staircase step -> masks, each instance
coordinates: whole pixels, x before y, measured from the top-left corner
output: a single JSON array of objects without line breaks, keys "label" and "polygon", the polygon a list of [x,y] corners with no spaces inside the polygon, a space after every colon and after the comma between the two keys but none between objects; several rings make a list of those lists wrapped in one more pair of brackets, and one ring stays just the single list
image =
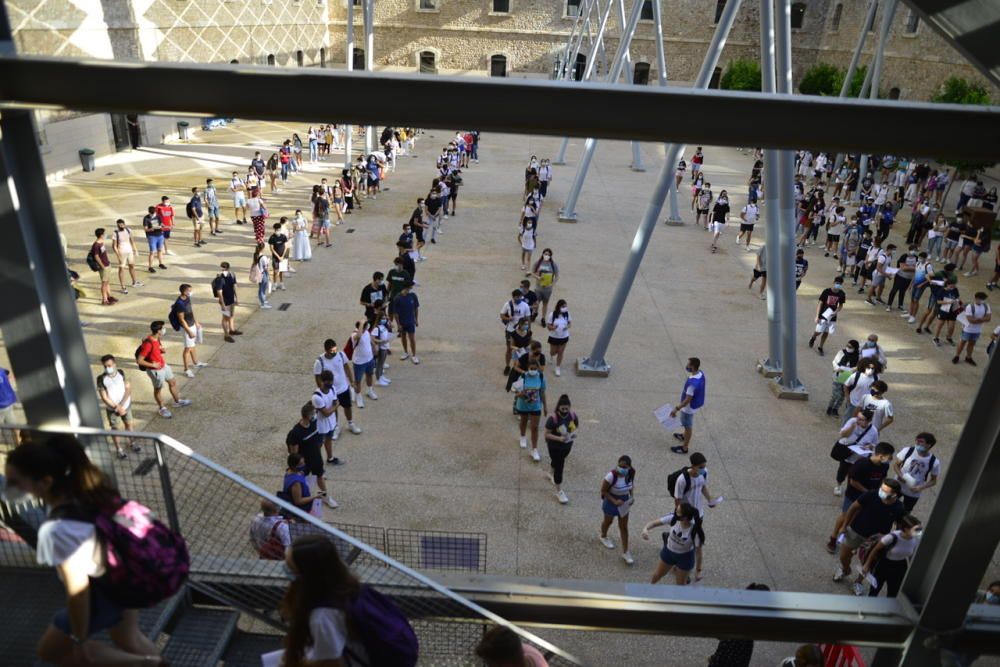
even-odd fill
[{"label": "staircase step", "polygon": [[210,609],[198,607],[189,607],[180,611],[163,652],[163,657],[174,667],[204,667],[216,665],[220,660],[235,631],[239,615],[237,611]]},{"label": "staircase step", "polygon": [[267,653],[282,649],[282,637],[278,635],[249,633],[238,630],[233,637],[223,657],[225,667],[261,667],[261,655]]},{"label": "staircase step", "polygon": [[139,623],[140,631],[151,640],[155,642],[159,635],[163,633],[184,600],[185,594],[185,588],[176,594],[153,607],[139,611]]}]

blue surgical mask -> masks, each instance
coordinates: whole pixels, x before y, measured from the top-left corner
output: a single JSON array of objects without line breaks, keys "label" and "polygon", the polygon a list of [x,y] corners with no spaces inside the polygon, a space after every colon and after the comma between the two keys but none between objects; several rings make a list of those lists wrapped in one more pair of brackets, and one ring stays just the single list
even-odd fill
[{"label": "blue surgical mask", "polygon": [[628,473],[628,468],[623,467],[619,466],[618,468],[617,466],[617,473],[621,476],[626,476]]},{"label": "blue surgical mask", "polygon": [[539,371],[537,370],[527,370],[526,375],[530,377],[535,377],[539,375]]},{"label": "blue surgical mask", "polygon": [[881,499],[884,500],[894,497],[894,494],[888,493],[883,490],[884,489],[879,489],[878,494]]},{"label": "blue surgical mask", "polygon": [[915,448],[917,453],[924,455],[928,452],[928,448],[924,445],[916,445]]},{"label": "blue surgical mask", "polygon": [[701,468],[699,472],[700,475],[707,478],[707,467],[703,468]]}]

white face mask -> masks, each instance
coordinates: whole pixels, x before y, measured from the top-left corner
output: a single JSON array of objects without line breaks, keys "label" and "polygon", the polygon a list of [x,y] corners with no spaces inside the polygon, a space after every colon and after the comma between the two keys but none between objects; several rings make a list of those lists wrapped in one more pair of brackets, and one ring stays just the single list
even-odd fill
[{"label": "white face mask", "polygon": [[110,376],[114,376],[117,372],[117,368],[114,366],[110,366],[112,367],[105,367],[104,371],[106,375]]}]

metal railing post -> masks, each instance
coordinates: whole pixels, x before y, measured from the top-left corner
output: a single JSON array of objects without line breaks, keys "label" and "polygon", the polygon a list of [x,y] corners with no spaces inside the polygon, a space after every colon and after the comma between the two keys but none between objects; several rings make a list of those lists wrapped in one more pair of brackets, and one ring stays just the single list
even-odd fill
[{"label": "metal railing post", "polygon": [[156,455],[157,465],[168,523],[172,529],[178,532],[182,532],[181,529],[172,485],[165,455],[163,449],[163,444],[158,440],[154,440],[154,450]]},{"label": "metal railing post", "polygon": [[[605,355],[640,266],[651,236],[669,191],[674,189],[674,172],[676,163],[684,148],[684,144],[670,144],[667,149],[664,163],[643,218],[636,232],[627,261],[589,356],[577,360],[577,373],[581,375],[606,377],[610,372],[610,366],[605,359]],[[741,0],[731,0],[724,9],[694,85],[695,90],[707,88],[741,4]],[[637,20],[638,14],[634,10],[633,15]]]},{"label": "metal railing post", "polygon": [[[767,285],[768,357],[759,361],[759,368],[766,377],[774,377],[780,374],[782,368],[781,359],[781,304],[777,290],[778,281],[772,278]],[[762,92],[773,94],[776,93],[774,0],[761,0],[760,5]],[[772,250],[776,250],[780,227],[777,193],[779,182],[777,151],[767,149],[764,155],[764,188],[765,198],[763,202],[766,238],[773,243]]]}]

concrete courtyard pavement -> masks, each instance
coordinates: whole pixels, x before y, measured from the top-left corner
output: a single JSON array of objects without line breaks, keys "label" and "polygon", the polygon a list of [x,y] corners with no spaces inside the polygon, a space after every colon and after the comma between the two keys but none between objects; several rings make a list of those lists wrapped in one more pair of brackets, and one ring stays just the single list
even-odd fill
[{"label": "concrete courtyard pavement", "polygon": [[[566,298],[574,321],[562,378],[547,372],[549,407],[566,392],[583,424],[565,470],[569,505],[559,505],[545,476],[546,461],[536,465],[517,444],[517,426],[500,371],[504,344],[498,312],[523,275],[515,233],[527,156],[554,156],[559,139],[484,134],[480,163],[465,170],[457,211],[416,271],[420,301],[419,366],[391,357],[393,383],[354,415],[364,434],[343,434],[335,447],[348,464],[327,471],[328,484],[341,509],[324,511],[326,521],[392,527],[480,532],[488,534],[488,574],[646,582],[655,565],[660,543],[639,540],[640,526],[672,509],[665,478],[686,460],[668,450],[674,442],[653,417],[653,409],[679,398],[686,357],[699,356],[708,379],[708,401],[696,419],[692,449],[707,455],[711,492],[727,499],[706,516],[705,587],[743,587],[755,580],[778,590],[850,594],[831,580],[835,560],[823,550],[841,501],[830,493],[836,464],[827,457],[839,423],[823,414],[830,390],[832,355],[849,339],[877,332],[890,360],[886,378],[897,419],[882,438],[903,448],[919,430],[935,432],[944,475],[984,367],[952,366],[949,349],[938,350],[894,315],[869,306],[851,289],[845,311],[822,359],[805,346],[819,292],[831,282],[837,265],[814,247],[806,253],[811,267],[797,298],[800,378],[811,392],[809,402],[776,400],[755,371],[755,360],[767,352],[766,304],[745,288],[755,256],[734,245],[738,224],[729,224],[716,254],[709,253],[710,234],[693,225],[657,228],[607,356],[614,369],[608,379],[579,378],[571,370],[571,360],[589,353],[663,158],[662,146],[643,145],[647,173],[631,173],[629,144],[602,140],[578,205],[578,224],[556,222],[584,142],[571,141],[569,166],[559,167],[540,219],[538,248],[552,247],[561,274],[553,299]],[[434,159],[450,133],[430,130],[417,144],[418,158],[402,157],[386,191],[334,230],[334,248],[319,248],[271,299],[277,308],[260,312],[246,278],[252,252],[252,226],[234,226],[226,185],[232,169],[244,170],[254,150],[270,151],[299,126],[241,122],[193,140],[114,156],[89,174],[76,174],[51,189],[72,264],[90,295],[77,303],[96,377],[101,354],[115,353],[132,383],[138,428],[166,433],[266,488],[279,488],[285,457],[284,437],[313,388],[311,368],[327,336],[343,344],[362,312],[357,299],[374,270],[389,270],[400,228],[434,176]],[[138,276],[145,283],[112,307],[100,307],[95,278],[83,261],[96,226],[112,230],[117,216],[127,219],[142,249],[141,214],[163,194],[169,194],[178,213],[168,270]],[[181,337],[170,330],[164,342],[183,394],[195,403],[166,420],[156,416],[149,383],[131,357],[150,320],[165,318],[181,281],[194,285],[194,311],[207,330],[200,357],[211,365],[189,380],[180,374]],[[631,665],[701,664],[712,650],[712,641],[540,631],[590,661],[627,654]],[[597,541],[600,478],[627,452],[638,470],[632,530],[632,568]],[[196,251],[182,210],[192,188],[212,176],[220,190],[225,235]],[[743,205],[750,158],[735,149],[707,147],[705,171],[715,193],[728,188],[734,213]],[[221,260],[230,260],[242,285],[236,323],[247,335],[223,344],[209,285]],[[288,189],[268,200],[272,219],[307,208],[310,185],[340,171],[328,162],[290,181]],[[791,647],[761,643],[754,664],[775,664]],[[914,513],[926,519],[937,493],[931,488]],[[680,192],[681,213],[691,223],[687,182]],[[963,295],[982,289],[963,278]],[[997,578],[1000,566],[995,558],[987,578]],[[764,239],[762,223],[755,233],[754,246]]]}]

